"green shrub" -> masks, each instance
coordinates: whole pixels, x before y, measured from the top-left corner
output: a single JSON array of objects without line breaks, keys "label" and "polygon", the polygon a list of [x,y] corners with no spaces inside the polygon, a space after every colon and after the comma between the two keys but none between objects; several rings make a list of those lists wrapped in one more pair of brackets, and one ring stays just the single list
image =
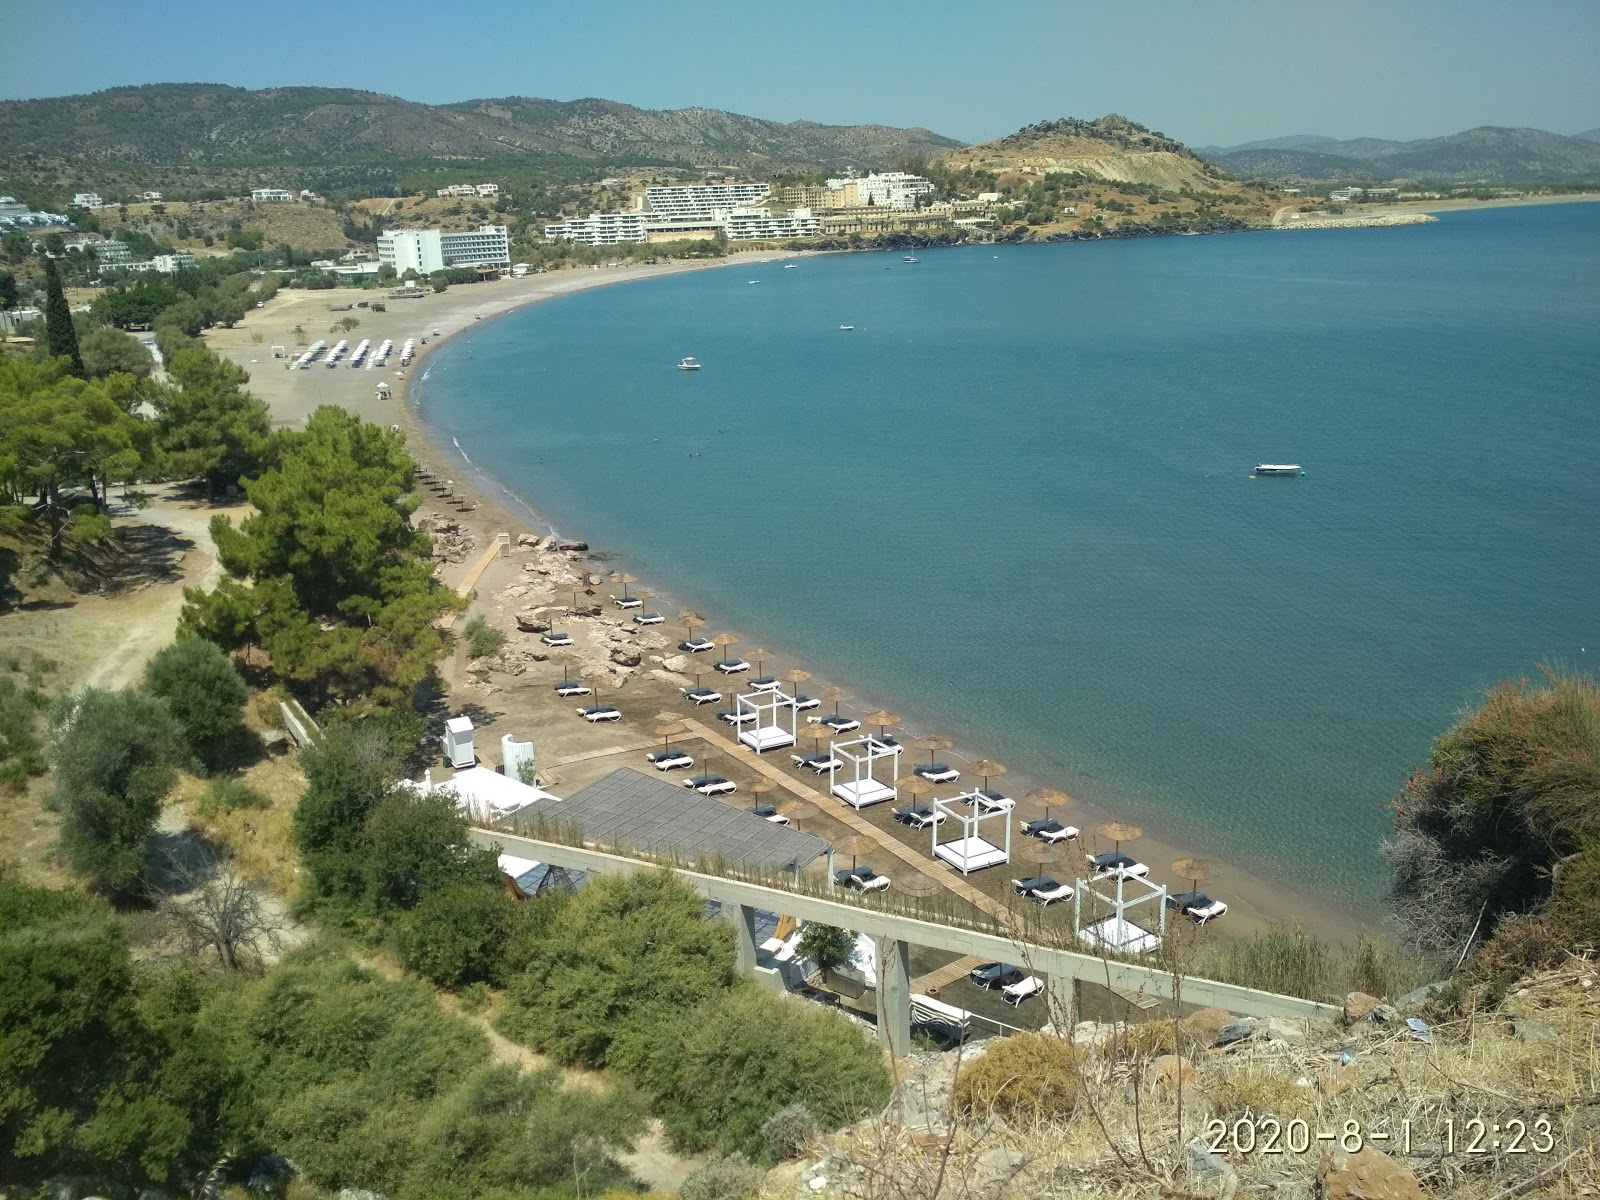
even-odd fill
[{"label": "green shrub", "polygon": [[260,793],[235,777],[223,776],[214,779],[200,805],[203,814],[211,812],[226,812],[247,808],[265,808],[266,801]]},{"label": "green shrub", "polygon": [[960,1067],[952,1098],[961,1112],[980,1121],[993,1113],[1025,1128],[1039,1121],[1060,1121],[1070,1117],[1077,1105],[1080,1087],[1080,1056],[1069,1040],[1049,1034],[1023,1033],[995,1041],[981,1057]]},{"label": "green shrub", "polygon": [[[0,787],[20,792],[29,777],[43,773],[46,765],[43,744],[38,732],[38,720],[45,701],[35,688],[22,688],[11,678],[0,677]],[[19,669],[19,664],[10,670]]]},{"label": "green shrub", "polygon": [[497,884],[471,881],[451,885],[426,894],[398,923],[398,942],[401,960],[408,969],[432,982],[454,986],[491,982],[499,978],[503,951],[515,921],[518,904]]},{"label": "green shrub", "polygon": [[475,616],[463,626],[463,632],[469,657],[475,659],[490,657],[499,652],[508,643],[507,635],[492,626],[481,616]]},{"label": "green shrub", "polygon": [[665,1020],[734,985],[732,933],[725,923],[706,921],[702,897],[666,871],[594,878],[572,896],[531,901],[527,921],[543,927],[536,936],[513,935],[513,958],[522,971],[508,982],[509,1001],[497,1023],[501,1031],[565,1061],[601,1067],[609,1061],[614,1043],[645,1045]]},{"label": "green shrub", "polygon": [[856,936],[852,932],[815,922],[806,923],[797,947],[797,956],[815,963],[819,970],[830,971],[850,961],[856,946]]},{"label": "green shrub", "polygon": [[1575,857],[1562,864],[1556,878],[1551,913],[1553,926],[1561,940],[1570,949],[1600,948],[1600,838],[1589,842]]},{"label": "green shrub", "polygon": [[681,1200],[753,1200],[758,1195],[765,1173],[750,1163],[743,1154],[735,1153],[713,1158],[685,1179],[680,1186],[678,1194]]},{"label": "green shrub", "polygon": [[631,1039],[618,1055],[624,1070],[636,1080],[676,1145],[688,1149],[739,1152],[759,1160],[770,1156],[773,1147],[763,1128],[780,1110],[802,1105],[809,1118],[831,1129],[843,1126],[884,1105],[891,1085],[879,1049],[857,1026],[841,1015],[742,982],[736,989],[721,993],[654,1026],[639,1044]]},{"label": "green shrub", "polygon": [[167,646],[151,658],[144,673],[143,687],[146,692],[161,697],[184,730],[190,750],[199,762],[213,768],[225,743],[239,726],[248,689],[226,653],[213,643],[198,637],[185,637]]},{"label": "green shrub", "polygon": [[775,1157],[779,1159],[791,1159],[803,1153],[808,1145],[820,1138],[822,1131],[818,1123],[803,1104],[791,1104],[777,1111],[763,1123],[761,1130],[763,1137],[772,1148]]}]

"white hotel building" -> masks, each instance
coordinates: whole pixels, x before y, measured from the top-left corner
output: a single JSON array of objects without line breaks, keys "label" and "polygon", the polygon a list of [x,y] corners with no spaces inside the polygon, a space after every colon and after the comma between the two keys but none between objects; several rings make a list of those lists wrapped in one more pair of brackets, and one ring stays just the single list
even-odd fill
[{"label": "white hotel building", "polygon": [[903,210],[916,209],[918,197],[933,192],[933,185],[927,178],[902,172],[888,172],[881,174],[826,180],[827,186],[831,191],[843,191],[852,187],[856,190],[856,205]]},{"label": "white hotel building", "polygon": [[770,187],[763,183],[647,187],[641,205],[641,211],[670,217],[711,219],[714,212],[758,206],[770,197]]},{"label": "white hotel building", "polygon": [[545,237],[598,246],[672,240],[677,237],[722,234],[732,241],[776,240],[819,236],[820,224],[809,209],[799,208],[788,214],[775,215],[761,203],[770,197],[770,187],[763,183],[647,187],[638,209],[619,213],[596,213],[545,226]]},{"label": "white hotel building", "polygon": [[421,277],[449,267],[510,266],[508,229],[504,226],[485,225],[471,232],[452,233],[436,230],[386,230],[377,239],[378,262],[393,267],[397,275],[403,276],[407,270],[413,270]]}]

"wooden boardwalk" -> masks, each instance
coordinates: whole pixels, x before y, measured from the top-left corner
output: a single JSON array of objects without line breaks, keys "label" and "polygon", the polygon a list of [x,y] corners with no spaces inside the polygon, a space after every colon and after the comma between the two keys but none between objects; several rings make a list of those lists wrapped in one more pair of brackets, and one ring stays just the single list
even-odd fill
[{"label": "wooden boardwalk", "polygon": [[973,970],[989,961],[979,956],[966,956],[957,959],[933,971],[913,979],[910,984],[912,994],[930,994],[964,978]]}]

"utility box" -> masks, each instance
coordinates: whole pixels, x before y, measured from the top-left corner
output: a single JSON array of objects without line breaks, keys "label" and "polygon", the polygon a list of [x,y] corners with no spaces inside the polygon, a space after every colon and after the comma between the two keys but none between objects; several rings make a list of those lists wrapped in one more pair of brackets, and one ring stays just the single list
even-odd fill
[{"label": "utility box", "polygon": [[517,740],[514,735],[509,734],[502,736],[501,743],[503,773],[508,778],[531,784],[535,769],[535,756],[533,742]]},{"label": "utility box", "polygon": [[446,762],[454,768],[463,768],[472,767],[476,762],[473,740],[474,727],[469,717],[460,716],[447,720],[444,734],[441,739],[443,755]]}]

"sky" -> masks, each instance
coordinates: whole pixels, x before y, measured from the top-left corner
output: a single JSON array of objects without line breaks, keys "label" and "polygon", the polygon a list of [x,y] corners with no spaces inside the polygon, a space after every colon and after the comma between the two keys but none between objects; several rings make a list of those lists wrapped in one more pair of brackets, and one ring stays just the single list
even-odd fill
[{"label": "sky", "polygon": [[648,108],[711,107],[772,119],[921,126],[964,141],[985,141],[1039,120],[1119,112],[1192,145],[1222,145],[1291,134],[1408,139],[1443,135],[1482,124],[1525,125],[1570,134],[1600,126],[1600,0],[1095,0],[827,0],[663,2],[659,0],[340,0],[277,0],[244,4],[234,0],[0,0],[0,100],[55,96],[150,82],[214,82],[254,88],[299,85],[361,88],[430,103],[508,95],[571,99],[598,96]]}]

